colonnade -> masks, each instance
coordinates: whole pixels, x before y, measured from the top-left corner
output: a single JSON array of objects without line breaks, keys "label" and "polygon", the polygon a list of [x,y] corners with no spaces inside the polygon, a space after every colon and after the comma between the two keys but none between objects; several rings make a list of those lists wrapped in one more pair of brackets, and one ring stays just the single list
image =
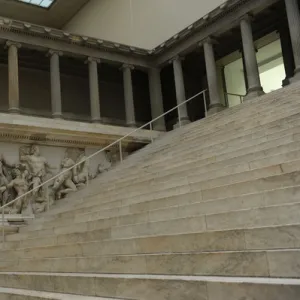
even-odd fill
[{"label": "colonnade", "polygon": [[[264,94],[261,84],[252,30],[252,17],[248,14],[239,20],[244,57],[244,64],[248,85],[245,100]],[[211,36],[200,42],[200,46],[204,48],[204,54],[207,78],[210,100],[209,113],[215,113],[224,109],[221,99],[221,93],[218,87],[217,69],[214,51],[214,40]],[[20,113],[19,89],[18,50],[22,46],[18,43],[7,41],[6,45],[8,49],[9,91],[9,111],[12,113]],[[285,0],[286,9],[295,65],[294,76],[290,79],[291,81],[300,79],[300,14],[297,0]],[[53,118],[62,118],[62,104],[60,74],[60,58],[63,54],[62,52],[50,49],[48,53],[50,60],[51,93],[52,113]],[[89,71],[89,84],[91,115],[91,122],[101,122],[100,94],[98,80],[98,66],[101,62],[98,58],[88,57],[86,60]],[[124,94],[125,104],[126,122],[128,126],[136,126],[136,121],[132,80],[132,71],[135,67],[131,65],[124,64],[121,69],[123,73]],[[148,70],[152,118],[156,118],[164,112],[163,103],[160,74],[160,69],[154,68]],[[179,54],[171,60],[173,66],[175,87],[177,104],[179,105],[186,101],[186,97],[182,65],[182,58]],[[188,123],[189,120],[186,103],[179,108],[179,116],[181,123]],[[165,124],[164,117],[156,121],[153,128],[159,130],[165,130]]]},{"label": "colonnade", "polygon": [[[9,82],[8,91],[9,113],[20,113],[20,107],[19,82],[18,52],[21,47],[21,44],[10,41],[6,41],[6,46],[8,49],[8,72]],[[48,52],[48,56],[50,61],[50,71],[51,99],[52,117],[57,119],[63,117],[62,108],[61,83],[60,74],[60,58],[63,54],[62,52],[50,49]],[[89,57],[85,60],[88,66],[89,76],[89,86],[91,121],[95,123],[101,122],[101,112],[100,101],[101,91],[99,90],[98,71],[98,64],[101,63],[99,59],[93,57]],[[126,122],[127,126],[134,127],[136,126],[136,122],[132,78],[132,71],[135,67],[131,65],[125,64],[121,68],[123,75],[123,80],[125,107]],[[160,77],[160,69],[149,69],[149,82],[152,117],[153,119],[164,113]],[[165,129],[165,122],[163,117],[153,124],[153,129],[164,131]]]}]

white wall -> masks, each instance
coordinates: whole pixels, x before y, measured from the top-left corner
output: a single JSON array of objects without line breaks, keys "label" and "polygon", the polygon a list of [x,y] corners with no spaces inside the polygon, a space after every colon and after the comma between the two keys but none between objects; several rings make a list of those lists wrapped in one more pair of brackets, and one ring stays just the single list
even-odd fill
[{"label": "white wall", "polygon": [[224,0],[121,0],[91,0],[63,29],[67,31],[84,35],[135,46],[150,49],[154,48],[180,31],[205,15],[226,1]]}]

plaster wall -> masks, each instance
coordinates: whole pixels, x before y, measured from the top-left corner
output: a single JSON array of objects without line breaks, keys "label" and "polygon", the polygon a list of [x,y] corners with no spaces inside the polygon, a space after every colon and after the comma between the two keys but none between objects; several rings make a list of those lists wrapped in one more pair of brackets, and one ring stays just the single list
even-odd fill
[{"label": "plaster wall", "polygon": [[65,25],[64,30],[75,33],[139,47],[148,49],[152,49],[171,37],[208,13],[226,1],[224,0],[212,0],[208,1],[194,0],[98,0],[91,0]]}]

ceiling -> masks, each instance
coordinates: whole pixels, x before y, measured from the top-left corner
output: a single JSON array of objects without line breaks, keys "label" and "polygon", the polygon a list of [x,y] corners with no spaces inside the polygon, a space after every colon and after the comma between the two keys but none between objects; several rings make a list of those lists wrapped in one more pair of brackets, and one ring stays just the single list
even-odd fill
[{"label": "ceiling", "polygon": [[46,26],[54,28],[62,28],[83,6],[90,0],[58,0],[54,1],[52,5],[48,9],[20,1],[12,0],[0,0],[1,16],[9,18],[23,21],[27,22]]}]

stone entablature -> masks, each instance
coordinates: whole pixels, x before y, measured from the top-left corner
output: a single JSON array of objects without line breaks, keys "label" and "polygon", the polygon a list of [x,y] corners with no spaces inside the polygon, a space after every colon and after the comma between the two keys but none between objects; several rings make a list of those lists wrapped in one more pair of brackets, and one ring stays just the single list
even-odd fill
[{"label": "stone entablature", "polygon": [[[212,24],[218,19],[230,14],[243,5],[252,1],[250,0],[229,0],[224,3],[206,15],[161,44],[153,49],[146,49],[95,38],[71,33],[61,30],[38,25],[2,17],[0,20],[0,28],[4,31],[8,31],[20,34],[28,35],[34,37],[41,37],[48,40],[51,40],[85,48],[104,50],[113,53],[121,53],[127,56],[127,63],[129,63],[129,59],[132,58],[131,63],[141,67],[148,67],[156,65],[156,63],[152,64],[152,57],[156,57],[166,51],[166,50],[175,46],[187,38]],[[124,59],[116,57],[116,61],[125,62]],[[98,58],[104,58],[103,53],[99,53]],[[133,58],[141,58],[143,59],[138,61]],[[266,2],[270,0],[259,1],[262,2]],[[245,11],[246,14],[249,11]],[[202,39],[198,39],[199,42]],[[63,51],[66,49],[60,49]]]},{"label": "stone entablature", "polygon": [[[60,120],[20,115],[13,115],[0,113],[0,141],[13,142],[37,142],[44,145],[71,147],[91,147],[97,149],[108,145],[133,131],[132,128],[98,124],[87,123],[72,121]],[[157,131],[139,130],[122,141],[123,148],[131,151],[139,148],[151,142],[151,138],[156,139],[161,133]]]}]

